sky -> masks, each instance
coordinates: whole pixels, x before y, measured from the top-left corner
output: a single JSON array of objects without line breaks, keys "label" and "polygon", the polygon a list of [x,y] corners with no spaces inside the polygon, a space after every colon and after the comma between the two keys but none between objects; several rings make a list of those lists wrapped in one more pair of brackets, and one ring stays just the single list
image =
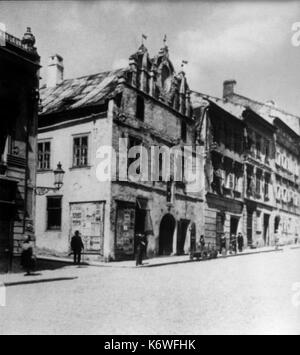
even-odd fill
[{"label": "sky", "polygon": [[300,47],[293,46],[291,41],[293,24],[300,21],[300,2],[292,1],[231,1],[128,1],[124,0],[96,1],[73,1],[0,1],[0,23],[5,24],[7,32],[21,38],[27,27],[31,27],[38,43],[36,43],[43,67],[41,71],[42,81],[45,80],[48,57],[58,52],[64,59],[65,78],[72,78],[127,66],[129,56],[137,50],[141,43],[142,34],[148,35],[145,44],[151,56],[155,56],[163,44],[163,38],[166,33],[170,58],[178,72],[183,59],[188,61],[185,70],[190,88],[207,94],[220,97],[222,93],[222,82],[227,79],[237,80],[236,93],[261,101],[275,100],[276,105],[292,113],[300,115]]}]

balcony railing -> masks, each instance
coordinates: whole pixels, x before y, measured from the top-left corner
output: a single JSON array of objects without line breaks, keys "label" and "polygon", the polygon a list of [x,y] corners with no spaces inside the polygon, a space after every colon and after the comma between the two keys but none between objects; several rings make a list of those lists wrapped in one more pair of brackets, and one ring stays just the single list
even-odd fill
[{"label": "balcony railing", "polygon": [[22,40],[8,33],[1,30],[0,31],[0,39],[3,43],[5,46],[5,43],[8,43],[12,45],[30,53],[34,53],[35,52],[35,48],[22,43]]}]

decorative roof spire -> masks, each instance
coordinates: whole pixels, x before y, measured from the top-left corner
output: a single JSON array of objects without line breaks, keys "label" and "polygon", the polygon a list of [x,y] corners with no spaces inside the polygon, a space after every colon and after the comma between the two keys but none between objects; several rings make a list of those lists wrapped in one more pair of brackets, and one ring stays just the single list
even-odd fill
[{"label": "decorative roof spire", "polygon": [[188,62],[187,60],[182,60],[181,66],[181,70],[183,70],[185,66],[186,64],[187,66]]},{"label": "decorative roof spire", "polygon": [[27,29],[22,39],[22,44],[27,45],[27,46],[32,48],[33,47],[34,47],[36,40],[34,35],[32,34],[31,29],[30,27],[27,27]]},{"label": "decorative roof spire", "polygon": [[165,34],[163,39],[164,45],[164,47],[167,47],[167,35]]},{"label": "decorative roof spire", "polygon": [[141,44],[143,47],[144,43],[144,40],[147,40],[148,36],[144,34],[142,34]]}]

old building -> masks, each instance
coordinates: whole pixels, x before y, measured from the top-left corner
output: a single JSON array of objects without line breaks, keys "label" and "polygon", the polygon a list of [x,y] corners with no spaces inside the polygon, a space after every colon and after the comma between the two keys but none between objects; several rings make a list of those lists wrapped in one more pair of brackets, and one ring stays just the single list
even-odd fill
[{"label": "old building", "polygon": [[[38,170],[38,185],[51,184],[53,170],[60,161],[66,173],[63,188],[57,193],[51,192],[37,200],[36,236],[38,248],[45,253],[65,254],[69,252],[70,237],[77,230],[81,231],[88,255],[107,260],[133,259],[135,250],[135,234],[144,233],[148,236],[147,256],[178,254],[188,250],[191,238],[199,237],[203,227],[203,179],[197,179],[197,185],[191,191],[189,181],[177,178],[172,172],[175,166],[183,172],[188,169],[180,153],[178,161],[174,153],[170,156],[158,153],[152,160],[154,147],[174,149],[179,153],[188,145],[195,163],[199,162],[198,173],[202,168],[202,147],[195,149],[195,125],[187,80],[183,69],[177,74],[169,57],[168,47],[164,45],[157,55],[151,58],[146,47],[142,44],[136,53],[130,56],[128,68],[72,79],[63,80],[63,59],[57,55],[50,58],[47,85],[41,91],[43,109],[39,117]],[[135,168],[135,179],[127,175],[128,169],[137,157],[142,164]],[[169,161],[171,172],[165,180],[164,169]],[[126,155],[127,151],[135,146],[138,150],[134,155]],[[107,174],[107,179],[101,180],[98,175]],[[150,174],[154,164],[155,178]],[[107,147],[111,148],[112,154],[107,151]],[[106,169],[102,164],[106,160]]]},{"label": "old building", "polygon": [[231,234],[236,234],[244,231],[244,221],[243,217],[244,209],[244,156],[243,158],[245,135],[245,124],[243,118],[244,108],[234,104],[226,102],[220,99],[194,92],[192,96],[196,114],[198,107],[202,108],[197,116],[201,123],[196,127],[201,130],[202,139],[205,143],[205,161],[204,165],[205,177],[205,228],[203,233],[210,242],[215,243],[219,248],[220,244],[220,237],[224,232],[227,237]]},{"label": "old building", "polygon": [[246,225],[245,228],[247,239],[247,244],[253,246],[264,246],[271,245],[274,240],[274,220],[273,209],[275,202],[275,196],[273,188],[275,161],[275,127],[269,123],[260,116],[250,109],[246,109],[243,114],[246,127],[245,146],[244,152],[245,190],[244,196],[245,208],[244,220]]},{"label": "old building", "polygon": [[0,114],[1,120],[0,143],[0,262],[2,271],[7,269],[9,263],[12,259],[13,254],[19,254],[24,233],[34,235],[34,192],[36,172],[36,147],[38,94],[40,59],[34,46],[35,40],[29,27],[22,40],[7,33],[1,33],[0,58]]},{"label": "old building", "polygon": [[205,194],[205,236],[218,245],[221,233],[228,235],[240,232],[244,235],[245,245],[255,247],[273,245],[278,237],[282,243],[291,243],[298,239],[300,222],[299,207],[299,118],[275,107],[272,103],[263,104],[249,99],[234,93],[235,80],[228,80],[224,82],[222,99],[216,98],[196,92],[192,92],[192,100],[198,123],[196,127],[197,133],[205,143]]},{"label": "old building", "polygon": [[299,153],[300,149],[299,142],[299,135],[294,132],[290,127],[279,118],[274,118],[274,124],[276,128],[276,164],[274,184],[274,188],[276,191],[276,208],[274,212],[274,231],[280,235],[284,243],[290,243],[299,239],[300,233],[300,189],[299,170],[300,162]]},{"label": "old building", "polygon": [[[237,94],[234,90],[236,82],[234,82],[226,94],[226,100],[249,107],[268,122],[275,128],[274,142],[275,146],[274,158],[273,171],[273,176],[271,180],[272,192],[274,196],[272,204],[273,208],[273,212],[271,218],[270,232],[271,236],[277,233],[283,242],[290,243],[299,237],[300,232],[299,189],[299,176],[300,152],[299,148],[300,124],[300,118],[281,109],[272,101],[262,103]],[[256,145],[261,143],[256,136]]]}]

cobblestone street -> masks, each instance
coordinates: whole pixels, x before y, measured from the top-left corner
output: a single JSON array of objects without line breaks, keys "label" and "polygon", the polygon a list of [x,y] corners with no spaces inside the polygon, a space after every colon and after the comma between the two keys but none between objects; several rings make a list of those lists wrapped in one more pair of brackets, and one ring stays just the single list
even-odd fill
[{"label": "cobblestone street", "polygon": [[7,307],[0,307],[0,334],[75,334],[204,334],[219,333],[300,334],[300,301],[293,304],[293,284],[300,281],[300,249],[286,249],[282,252],[252,255],[202,262],[134,269],[129,268],[83,267],[66,266],[59,269],[45,271],[32,282],[32,278],[23,277],[22,274],[6,276]]}]

